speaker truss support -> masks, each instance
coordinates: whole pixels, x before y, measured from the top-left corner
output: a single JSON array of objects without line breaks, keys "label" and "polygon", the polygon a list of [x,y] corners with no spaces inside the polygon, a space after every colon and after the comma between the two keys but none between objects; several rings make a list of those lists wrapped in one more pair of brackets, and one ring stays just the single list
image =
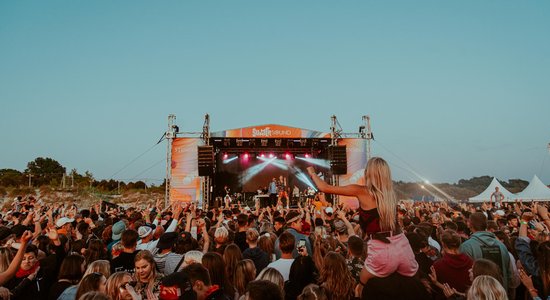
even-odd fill
[{"label": "speaker truss support", "polygon": [[174,125],[176,117],[173,113],[168,116],[168,128],[165,134],[166,139],[167,143],[167,155],[166,166],[165,189],[165,207],[167,207],[170,201],[170,187],[172,176],[171,172],[172,158],[172,144],[178,130],[177,126]]},{"label": "speaker truss support", "polygon": [[[201,195],[200,199],[197,199],[198,203],[196,204],[204,209],[209,206],[211,202],[212,190],[211,188],[212,184],[212,176],[201,176]],[[204,120],[202,133],[201,138],[203,141],[204,145],[210,145],[210,121],[209,114],[206,114]],[[213,167],[215,169],[215,163]]]}]

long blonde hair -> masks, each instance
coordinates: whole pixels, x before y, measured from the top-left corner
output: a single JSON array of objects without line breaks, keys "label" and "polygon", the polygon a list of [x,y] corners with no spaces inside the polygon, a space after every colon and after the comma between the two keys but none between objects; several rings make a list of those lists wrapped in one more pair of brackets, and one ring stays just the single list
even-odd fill
[{"label": "long blonde hair", "polygon": [[107,279],[106,286],[106,293],[114,300],[119,300],[120,296],[120,286],[124,283],[125,279],[125,278],[129,278],[128,281],[132,278],[130,274],[126,272],[117,272],[113,274]]},{"label": "long blonde hair", "polygon": [[97,272],[102,274],[107,278],[109,278],[111,274],[110,267],[110,262],[107,260],[96,260],[89,264],[87,269],[83,276],[84,277],[92,273]]},{"label": "long blonde hair", "polygon": [[383,231],[394,231],[396,228],[396,216],[397,198],[394,191],[390,168],[385,160],[379,157],[373,157],[368,161],[365,175],[366,185],[367,189],[377,202],[377,209],[380,216],[380,226]]},{"label": "long blonde hair", "polygon": [[256,269],[254,264],[252,260],[248,259],[244,259],[237,264],[234,272],[234,285],[240,295],[244,295],[246,291],[246,287],[249,282],[254,280],[256,276]]},{"label": "long blonde hair", "polygon": [[496,279],[490,276],[486,275],[481,275],[476,277],[473,282],[467,293],[467,299],[486,300],[508,300],[507,294],[504,288],[500,282]]}]

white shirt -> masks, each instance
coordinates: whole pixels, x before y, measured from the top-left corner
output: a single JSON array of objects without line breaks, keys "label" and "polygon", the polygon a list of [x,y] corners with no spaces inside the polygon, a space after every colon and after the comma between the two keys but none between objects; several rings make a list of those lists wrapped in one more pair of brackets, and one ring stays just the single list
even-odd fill
[{"label": "white shirt", "polygon": [[281,273],[285,281],[289,280],[289,274],[291,266],[294,261],[294,258],[288,259],[281,258],[269,264],[268,267],[274,268],[275,269]]},{"label": "white shirt", "polygon": [[[137,245],[136,250],[146,250],[150,251],[153,255],[157,253],[158,251],[157,245],[159,240],[152,240],[146,243],[142,243],[140,238]],[[175,231],[175,230],[177,226],[177,220],[172,220],[172,221],[166,230],[165,233],[171,232]],[[154,225],[159,226],[156,218],[153,222]]]},{"label": "white shirt", "polygon": [[436,241],[430,236],[429,238],[428,236],[428,244],[433,247],[437,249],[440,253],[441,252],[441,248],[440,244]]}]

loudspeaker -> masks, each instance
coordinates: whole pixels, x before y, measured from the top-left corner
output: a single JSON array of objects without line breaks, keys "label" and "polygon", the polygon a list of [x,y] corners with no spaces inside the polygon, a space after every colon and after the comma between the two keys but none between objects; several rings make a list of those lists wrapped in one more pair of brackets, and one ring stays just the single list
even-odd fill
[{"label": "loudspeaker", "polygon": [[199,176],[211,176],[213,173],[215,161],[214,158],[214,151],[213,146],[198,146],[198,172]]},{"label": "loudspeaker", "polygon": [[330,161],[330,166],[331,170],[334,175],[340,175],[347,174],[347,161],[346,146],[330,145],[328,149],[328,157]]}]

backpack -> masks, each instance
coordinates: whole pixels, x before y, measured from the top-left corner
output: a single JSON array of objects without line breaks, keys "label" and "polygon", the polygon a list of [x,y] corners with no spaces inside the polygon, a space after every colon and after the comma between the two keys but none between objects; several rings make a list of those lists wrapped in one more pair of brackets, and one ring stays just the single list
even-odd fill
[{"label": "backpack", "polygon": [[482,257],[491,261],[495,263],[499,268],[503,267],[502,257],[502,253],[500,247],[497,245],[489,245],[482,240],[476,236],[471,236],[474,238],[479,241],[482,245],[480,246],[482,253]]}]

